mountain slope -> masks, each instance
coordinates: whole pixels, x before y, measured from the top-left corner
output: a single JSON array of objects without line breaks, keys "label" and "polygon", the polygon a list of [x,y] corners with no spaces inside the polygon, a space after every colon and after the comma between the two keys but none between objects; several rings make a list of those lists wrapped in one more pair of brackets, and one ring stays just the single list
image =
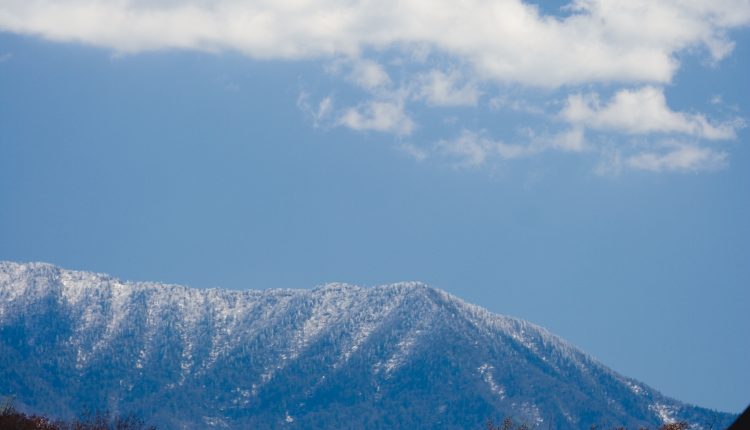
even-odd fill
[{"label": "mountain slope", "polygon": [[541,328],[518,319],[493,314],[417,282],[370,288],[333,284],[311,290],[270,290],[256,291],[200,290],[174,285],[123,282],[105,275],[65,270],[46,264],[0,263],[0,395],[13,395],[19,403],[36,412],[68,417],[86,408],[139,413],[164,428],[444,428],[477,429],[489,418],[511,416],[542,428],[579,429],[593,425],[655,426],[671,419],[685,419],[701,428],[728,426],[733,416],[693,407],[665,397],[646,385],[613,372],[573,346]]}]

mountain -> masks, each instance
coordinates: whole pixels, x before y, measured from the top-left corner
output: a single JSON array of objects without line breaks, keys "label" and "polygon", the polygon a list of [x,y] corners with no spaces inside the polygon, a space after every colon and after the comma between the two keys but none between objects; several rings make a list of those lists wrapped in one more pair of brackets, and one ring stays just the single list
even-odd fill
[{"label": "mountain", "polygon": [[510,416],[543,429],[588,429],[591,425],[656,426],[672,420],[687,420],[698,429],[725,428],[735,416],[688,405],[666,397],[640,382],[617,374],[572,345],[540,327],[518,319],[494,314],[420,283],[404,283],[368,288],[335,283],[310,290],[277,289],[238,291],[193,288],[155,283],[124,282],[106,275],[61,269],[47,264],[0,262],[0,396],[13,396],[17,405],[30,411],[66,418],[85,410],[108,410],[114,414],[136,412],[163,429],[236,428],[283,429],[353,428],[480,429],[487,420]]}]

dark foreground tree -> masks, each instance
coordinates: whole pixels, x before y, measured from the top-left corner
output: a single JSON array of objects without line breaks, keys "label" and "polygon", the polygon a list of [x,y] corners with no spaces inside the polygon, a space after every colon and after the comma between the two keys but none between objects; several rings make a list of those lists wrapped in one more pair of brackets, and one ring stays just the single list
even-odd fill
[{"label": "dark foreground tree", "polygon": [[750,405],[745,410],[737,419],[727,430],[745,430],[750,429]]},{"label": "dark foreground tree", "polygon": [[[486,427],[487,430],[532,430],[526,423],[515,423],[511,418],[506,417],[500,425],[495,425],[492,420],[488,421]],[[657,429],[659,430],[688,430],[690,426],[687,422],[683,421],[664,424]],[[592,425],[589,430],[607,430],[604,428],[596,425]],[[613,427],[608,430],[627,430],[625,427]],[[750,427],[744,428],[746,427],[740,428],[736,428],[738,429],[730,428],[726,430],[748,430]],[[639,429],[640,430],[650,430],[646,428]]]},{"label": "dark foreground tree", "polygon": [[108,413],[101,413],[87,414],[81,418],[70,422],[60,421],[53,421],[46,417],[37,415],[28,415],[15,409],[14,405],[10,401],[6,401],[0,408],[0,430],[157,430],[152,426],[145,426],[143,420],[134,416],[117,416],[113,417]]}]

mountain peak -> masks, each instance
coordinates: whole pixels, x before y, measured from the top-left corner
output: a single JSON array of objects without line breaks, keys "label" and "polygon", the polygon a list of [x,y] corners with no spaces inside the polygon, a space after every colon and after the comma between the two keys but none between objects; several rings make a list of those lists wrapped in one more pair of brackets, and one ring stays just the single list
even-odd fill
[{"label": "mountain peak", "polygon": [[1,262],[0,267],[0,391],[0,395],[12,395],[36,412],[66,415],[90,408],[139,412],[166,428],[246,427],[263,428],[391,428],[395,425],[423,428],[473,428],[488,420],[511,416],[535,425],[547,424],[558,429],[576,429],[602,423],[619,423],[626,426],[657,425],[672,419],[686,419],[698,426],[730,421],[732,416],[713,413],[668,399],[644,384],[617,374],[562,339],[529,322],[495,314],[418,281],[370,287],[334,282],[308,290],[202,290],[169,284],[124,282],[106,275],[60,269],[48,264]]}]

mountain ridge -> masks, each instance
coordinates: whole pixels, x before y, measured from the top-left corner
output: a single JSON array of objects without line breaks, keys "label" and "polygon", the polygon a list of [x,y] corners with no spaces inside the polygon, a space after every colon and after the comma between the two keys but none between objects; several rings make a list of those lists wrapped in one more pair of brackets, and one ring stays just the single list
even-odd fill
[{"label": "mountain ridge", "polygon": [[[575,346],[543,328],[520,319],[497,314],[416,281],[371,287],[332,283],[305,290],[283,289],[253,290],[196,289],[173,284],[122,281],[105,274],[65,270],[49,264],[0,262],[0,353],[0,385],[35,412],[72,414],[84,406],[142,413],[149,421],[170,428],[226,427],[303,428],[358,427],[387,428],[410,423],[417,428],[476,428],[488,419],[511,415],[538,427],[573,428],[595,424],[656,425],[676,419],[687,420],[699,429],[732,422],[733,415],[709,411],[667,398],[641,382],[618,374]],[[32,361],[28,369],[12,368],[19,358]],[[44,400],[57,406],[45,411]],[[55,356],[51,365],[41,358]]]}]

